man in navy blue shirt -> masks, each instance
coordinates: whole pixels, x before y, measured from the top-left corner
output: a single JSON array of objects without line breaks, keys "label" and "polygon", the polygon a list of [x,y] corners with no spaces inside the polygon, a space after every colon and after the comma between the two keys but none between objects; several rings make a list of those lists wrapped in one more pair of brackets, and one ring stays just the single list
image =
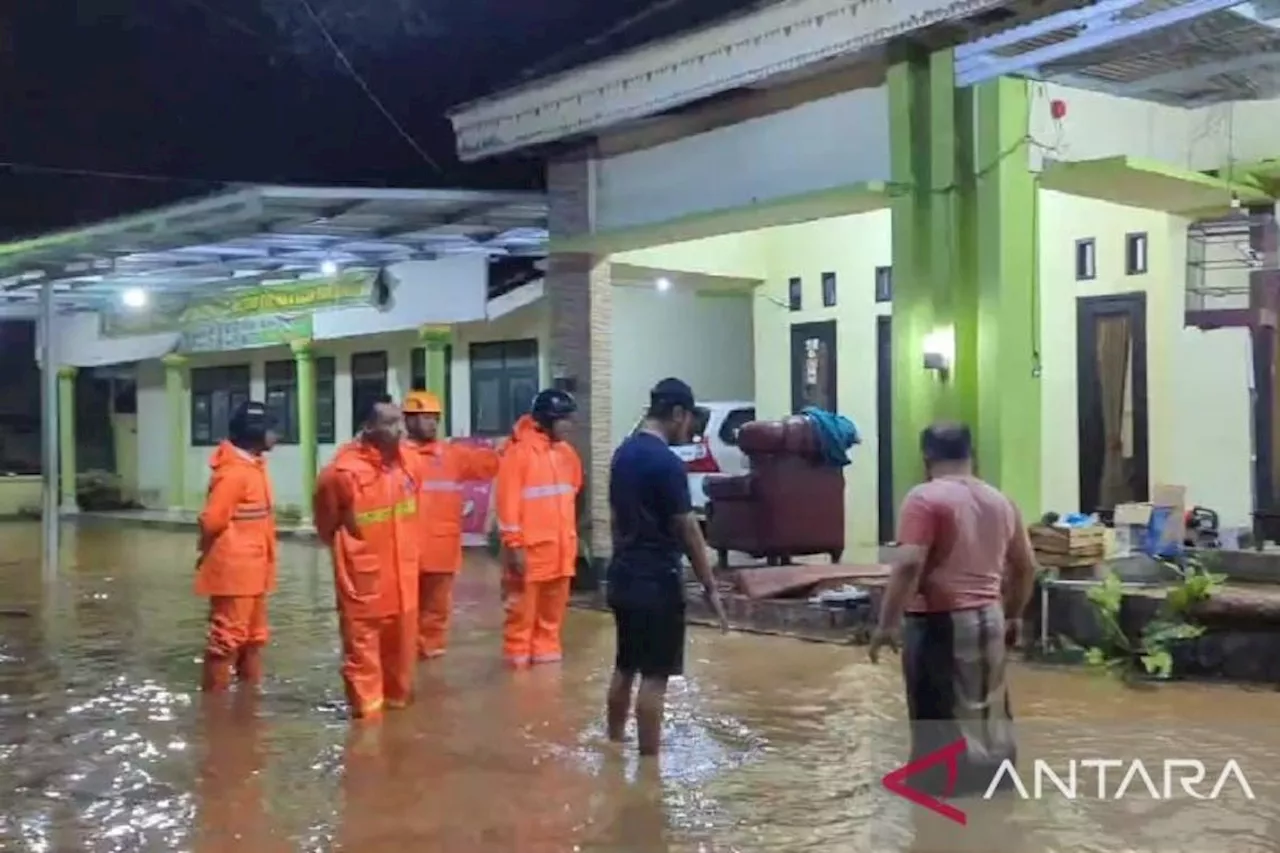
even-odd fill
[{"label": "man in navy blue shirt", "polygon": [[641,428],[621,444],[612,458],[609,490],[612,519],[613,552],[608,571],[608,599],[616,624],[617,654],[607,702],[608,734],[612,741],[623,740],[636,675],[641,678],[635,706],[640,754],[651,757],[659,752],[667,679],[682,674],[685,630],[685,610],[682,554],[687,556],[724,631],[727,623],[706,553],[706,545],[692,508],[685,464],[670,450],[670,445],[688,443],[695,405],[692,389],[680,379],[667,378],[651,389],[650,405]]}]

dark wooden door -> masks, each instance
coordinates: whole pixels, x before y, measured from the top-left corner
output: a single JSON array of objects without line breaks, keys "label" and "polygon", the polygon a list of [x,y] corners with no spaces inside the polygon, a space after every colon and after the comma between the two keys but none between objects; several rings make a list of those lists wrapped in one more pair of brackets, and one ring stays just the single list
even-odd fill
[{"label": "dark wooden door", "polygon": [[[1078,411],[1080,512],[1111,511],[1118,502],[1147,501],[1149,490],[1146,317],[1146,300],[1143,293],[1078,298],[1077,327]],[[1074,507],[1062,507],[1055,510],[1072,511]]]},{"label": "dark wooden door", "polygon": [[876,360],[877,380],[876,418],[877,422],[878,518],[878,536],[881,544],[893,541],[895,537],[895,511],[893,481],[892,402],[892,319],[888,316],[877,317],[877,356]]}]

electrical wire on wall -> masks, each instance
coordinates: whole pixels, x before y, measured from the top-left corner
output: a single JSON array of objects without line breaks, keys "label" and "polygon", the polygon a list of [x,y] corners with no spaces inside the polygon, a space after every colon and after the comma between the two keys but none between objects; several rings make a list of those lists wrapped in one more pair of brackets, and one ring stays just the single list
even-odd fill
[{"label": "electrical wire on wall", "polygon": [[[996,170],[1009,158],[1019,155],[1028,156],[1034,151],[1042,154],[1061,154],[1064,135],[1064,127],[1060,118],[1054,117],[1055,139],[1053,143],[1042,142],[1034,136],[1033,121],[1037,100],[1047,100],[1047,88],[1042,82],[1028,83],[1032,93],[1026,132],[1023,136],[1003,149],[989,162],[974,170],[971,178],[975,185]],[[1032,355],[1030,369],[1033,377],[1038,378],[1042,375],[1041,339],[1039,318],[1040,310],[1040,182],[1039,169],[1035,169],[1033,177],[1032,234],[1032,260],[1033,276],[1029,323]],[[951,237],[948,252],[954,269],[959,260],[959,248],[955,239],[954,205],[947,205],[948,233]],[[885,193],[891,198],[907,196],[915,191],[914,185],[898,182],[888,182]],[[957,195],[962,186],[954,180],[950,185],[929,188],[929,194]],[[964,182],[970,180],[970,176],[963,176]]]}]

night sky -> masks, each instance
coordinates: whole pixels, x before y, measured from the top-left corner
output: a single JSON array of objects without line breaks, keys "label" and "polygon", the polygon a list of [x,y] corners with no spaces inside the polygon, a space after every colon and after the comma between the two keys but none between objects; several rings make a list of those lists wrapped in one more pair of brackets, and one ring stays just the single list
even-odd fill
[{"label": "night sky", "polygon": [[[0,237],[7,238],[77,224],[217,190],[225,181],[432,187],[533,188],[540,186],[541,168],[529,157],[462,167],[457,160],[445,109],[520,81],[566,69],[757,4],[734,0],[235,0],[12,0],[0,12]],[[308,4],[376,96],[440,168],[433,168],[402,139],[345,70],[308,10]],[[162,176],[154,181],[66,175],[29,166]]]}]

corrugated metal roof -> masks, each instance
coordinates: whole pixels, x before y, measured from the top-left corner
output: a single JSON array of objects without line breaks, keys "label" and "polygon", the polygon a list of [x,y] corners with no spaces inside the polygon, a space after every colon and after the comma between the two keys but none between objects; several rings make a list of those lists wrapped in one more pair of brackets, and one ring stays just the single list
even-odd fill
[{"label": "corrugated metal roof", "polygon": [[60,304],[94,309],[131,288],[172,292],[234,288],[295,279],[332,265],[336,268],[381,268],[384,264],[458,253],[481,253],[494,257],[538,257],[545,254],[547,205],[544,196],[538,193],[326,187],[254,186],[81,229],[0,245],[0,305],[37,300],[41,285],[51,277]]},{"label": "corrugated metal roof", "polygon": [[[1271,12],[1247,3],[1234,8],[1212,12],[1189,21],[1103,47],[1074,54],[1068,58],[1043,65],[1036,76],[1174,105],[1199,105],[1224,101],[1280,97],[1280,26],[1273,26],[1262,18]],[[1011,57],[1082,36],[1084,27],[1072,26],[1024,40],[992,51],[996,56]],[[1117,14],[1118,21],[1129,21],[1184,5],[1187,0],[1148,0]]]}]

